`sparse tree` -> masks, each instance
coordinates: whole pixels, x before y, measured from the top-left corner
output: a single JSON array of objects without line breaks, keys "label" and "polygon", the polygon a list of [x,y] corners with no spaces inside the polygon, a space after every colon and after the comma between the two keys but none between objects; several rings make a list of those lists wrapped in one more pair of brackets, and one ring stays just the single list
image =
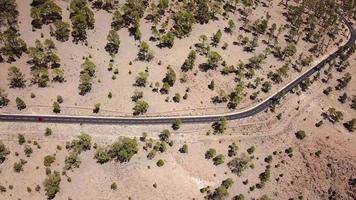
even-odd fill
[{"label": "sparse tree", "polygon": [[212,148],[210,148],[210,149],[206,151],[205,156],[206,159],[210,159],[214,157],[215,157],[216,153],[216,150]]},{"label": "sparse tree", "polygon": [[0,88],[0,108],[7,106],[10,100],[7,98],[7,94],[5,93],[3,89]]},{"label": "sparse tree", "polygon": [[212,41],[214,46],[217,46],[218,42],[219,44],[222,36],[222,33],[220,29],[213,35]]},{"label": "sparse tree", "polygon": [[60,190],[60,186],[61,178],[59,173],[55,171],[53,174],[49,174],[44,181],[43,185],[45,189],[48,199],[54,199],[56,195],[59,191]]},{"label": "sparse tree", "polygon": [[188,145],[187,144],[183,144],[183,145],[179,150],[180,153],[188,153]]},{"label": "sparse tree", "polygon": [[146,101],[141,100],[137,100],[139,101],[136,101],[136,103],[133,109],[134,110],[133,114],[136,115],[143,114],[147,112],[149,105]]},{"label": "sparse tree", "polygon": [[178,130],[180,127],[182,123],[182,120],[178,118],[176,119],[175,120],[175,121],[172,125],[173,130]]},{"label": "sparse tree", "polygon": [[118,9],[114,12],[113,17],[111,24],[111,27],[116,31],[117,31],[124,27],[125,25],[125,20],[122,14],[119,9]]},{"label": "sparse tree", "polygon": [[219,121],[218,122],[214,122],[212,125],[212,129],[213,128],[215,133],[224,133],[227,128],[227,121],[226,117],[221,117]]},{"label": "sparse tree", "polygon": [[128,162],[138,151],[138,145],[136,139],[132,139],[127,137],[121,137],[121,138],[110,146],[108,153],[112,159],[115,159],[121,162]]},{"label": "sparse tree", "polygon": [[114,30],[110,30],[108,35],[107,38],[107,43],[105,47],[105,50],[112,56],[116,55],[118,52],[120,45],[120,38],[116,31]]},{"label": "sparse tree", "polygon": [[142,61],[148,61],[148,62],[152,60],[154,57],[153,52],[149,47],[149,46],[146,42],[142,41],[140,45],[140,48],[138,54],[138,59]]},{"label": "sparse tree", "polygon": [[21,98],[17,97],[16,100],[17,109],[20,110],[22,110],[26,108],[27,107],[25,103]]},{"label": "sparse tree", "polygon": [[85,58],[85,60],[83,64],[81,66],[82,70],[80,73],[80,83],[78,87],[79,91],[80,90],[79,94],[81,95],[85,95],[86,93],[91,91],[92,84],[93,80],[92,80],[95,75],[95,70],[96,66],[89,58]]},{"label": "sparse tree", "polygon": [[172,32],[168,32],[168,33],[162,36],[160,40],[160,45],[158,45],[162,47],[166,47],[170,48],[173,47],[174,43],[175,36],[174,35]]},{"label": "sparse tree", "polygon": [[182,66],[181,67],[182,71],[186,72],[187,71],[192,70],[194,66],[196,58],[196,51],[192,50],[191,50],[187,58],[187,60],[186,58]]},{"label": "sparse tree", "polygon": [[[356,120],[354,117],[352,120],[348,121],[343,124],[346,129],[350,132],[354,132],[352,131],[356,130]],[[0,156],[1,158],[1,154],[0,152]]]},{"label": "sparse tree", "polygon": [[10,87],[13,88],[21,88],[25,87],[26,79],[25,81],[25,76],[20,70],[20,69],[14,66],[11,66],[8,71],[8,78],[10,82]]},{"label": "sparse tree", "polygon": [[216,68],[218,64],[222,59],[221,55],[215,51],[209,51],[207,55],[207,60],[208,68],[210,69],[214,69]]},{"label": "sparse tree", "polygon": [[213,161],[214,165],[218,165],[223,164],[225,159],[224,155],[220,154],[218,155],[217,156],[213,158]]},{"label": "sparse tree", "polygon": [[0,142],[0,164],[2,164],[6,159],[8,154],[9,156],[10,152],[9,150],[1,140]]},{"label": "sparse tree", "polygon": [[147,81],[147,79],[149,75],[147,72],[140,72],[138,76],[137,78],[136,76],[135,86],[142,87],[146,87]]},{"label": "sparse tree", "polygon": [[97,148],[95,155],[94,156],[94,157],[97,161],[98,163],[103,164],[109,161],[110,161],[111,158],[110,157],[109,153],[107,149],[102,147],[101,147]]},{"label": "sparse tree", "polygon": [[69,30],[70,26],[69,23],[61,21],[62,20],[56,20],[54,23],[55,30],[52,31],[51,35],[54,35],[57,40],[63,42],[67,41],[69,39],[70,29]]},{"label": "sparse tree", "polygon": [[53,102],[53,112],[56,113],[60,113],[61,111],[61,110],[60,106],[58,102]]},{"label": "sparse tree", "polygon": [[297,131],[295,134],[296,138],[300,139],[298,140],[303,140],[306,136],[305,131],[299,130],[301,131]]},{"label": "sparse tree", "polygon": [[53,162],[54,162],[56,158],[55,157],[51,155],[48,155],[44,157],[44,166],[46,167],[50,167]]},{"label": "sparse tree", "polygon": [[190,31],[191,33],[193,22],[194,24],[194,18],[192,13],[188,11],[182,10],[184,11],[179,11],[175,14],[174,19],[175,23],[173,27],[175,31],[175,35],[180,38],[189,35]]},{"label": "sparse tree", "polygon": [[98,103],[94,105],[93,113],[98,113],[100,111],[100,107],[101,105],[102,104]]}]

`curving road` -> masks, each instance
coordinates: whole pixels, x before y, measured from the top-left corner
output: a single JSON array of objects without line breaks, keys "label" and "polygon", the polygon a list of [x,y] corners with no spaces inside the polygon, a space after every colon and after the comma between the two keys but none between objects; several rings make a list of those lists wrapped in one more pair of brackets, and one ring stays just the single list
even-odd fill
[{"label": "curving road", "polygon": [[190,116],[144,117],[111,117],[89,116],[80,116],[58,115],[48,115],[26,114],[0,114],[0,121],[21,122],[38,122],[61,123],[79,123],[102,124],[169,124],[174,122],[176,118],[180,118],[183,123],[206,123],[218,121],[220,117],[225,116],[229,120],[241,119],[255,115],[263,111],[272,105],[296,86],[316,72],[320,70],[324,65],[341,53],[355,44],[356,34],[355,30],[350,22],[341,16],[342,21],[346,24],[350,32],[350,37],[346,44],[341,46],[333,53],[324,59],[319,63],[305,72],[265,100],[253,107],[242,111],[234,112],[224,114],[214,115]]}]

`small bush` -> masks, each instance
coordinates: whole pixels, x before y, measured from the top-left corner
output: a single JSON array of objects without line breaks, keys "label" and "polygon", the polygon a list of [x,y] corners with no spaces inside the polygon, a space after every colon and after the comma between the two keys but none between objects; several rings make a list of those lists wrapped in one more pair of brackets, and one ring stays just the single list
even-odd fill
[{"label": "small bush", "polygon": [[57,102],[61,104],[62,102],[63,104],[63,97],[59,95],[57,97]]},{"label": "small bush", "polygon": [[15,172],[19,173],[19,172],[23,171],[23,166],[28,162],[22,159],[21,158],[19,162],[14,163],[14,167],[13,167]]},{"label": "small bush", "polygon": [[177,118],[173,124],[172,125],[172,129],[174,130],[178,130],[179,129],[182,122],[182,120],[178,118]]},{"label": "small bush", "polygon": [[296,132],[295,135],[297,139],[302,140],[306,137],[305,131],[299,130],[301,131]]},{"label": "small bush", "polygon": [[30,156],[33,152],[33,150],[29,145],[25,145],[24,150],[25,155],[28,157],[30,157]]},{"label": "small bush", "polygon": [[188,153],[188,145],[187,144],[183,144],[183,145],[179,150],[180,153]]},{"label": "small bush", "polygon": [[44,181],[43,185],[45,189],[48,199],[54,199],[56,195],[59,191],[60,190],[60,186],[61,178],[59,173],[55,171],[53,174],[49,174]]},{"label": "small bush", "polygon": [[27,107],[25,103],[21,98],[17,97],[15,101],[16,101],[17,107],[18,110],[22,110],[26,108]]},{"label": "small bush", "polygon": [[0,164],[2,164],[6,159],[6,158],[8,154],[9,156],[10,152],[6,146],[1,142],[3,141],[0,141]]},{"label": "small bush", "polygon": [[53,162],[55,161],[55,157],[51,155],[48,155],[44,157],[44,166],[46,167],[50,167]]},{"label": "small bush", "polygon": [[217,156],[213,158],[213,161],[214,165],[219,165],[224,163],[225,157],[221,154],[217,155]]},{"label": "small bush", "polygon": [[50,128],[46,128],[45,132],[45,136],[49,136],[52,135],[52,130]]},{"label": "small bush", "polygon": [[253,154],[255,150],[255,148],[256,147],[252,146],[251,147],[247,149],[248,154]]},{"label": "small bush", "polygon": [[117,190],[117,184],[114,182],[113,182],[110,187],[112,190]]},{"label": "small bush", "polygon": [[72,152],[67,156],[65,158],[65,164],[64,169],[67,170],[73,169],[75,168],[79,168],[79,167],[81,163],[81,161],[79,157],[78,153],[74,152]]},{"label": "small bush", "polygon": [[111,159],[107,150],[107,149],[100,147],[98,148],[97,148],[94,158],[96,159],[98,163],[103,164],[107,162]]},{"label": "small bush", "polygon": [[214,157],[216,154],[216,150],[212,148],[210,148],[207,152],[206,150],[205,157],[206,159],[210,159]]},{"label": "small bush", "polygon": [[165,164],[163,160],[161,159],[157,161],[156,165],[159,167],[163,166]]},{"label": "small bush", "polygon": [[26,141],[24,135],[20,134],[18,134],[18,139],[19,145],[21,145],[25,143]]}]

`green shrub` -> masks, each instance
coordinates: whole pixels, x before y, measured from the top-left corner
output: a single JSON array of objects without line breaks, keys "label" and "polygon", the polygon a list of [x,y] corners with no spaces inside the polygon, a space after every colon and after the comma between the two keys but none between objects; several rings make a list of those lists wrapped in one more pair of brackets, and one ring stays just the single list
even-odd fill
[{"label": "green shrub", "polygon": [[73,152],[69,153],[69,155],[65,157],[65,164],[64,169],[67,170],[73,169],[75,168],[79,168],[79,167],[81,163],[81,161],[77,152]]},{"label": "green shrub", "polygon": [[149,107],[149,104],[145,101],[141,100],[137,100],[137,101],[133,109],[134,110],[133,114],[136,115],[142,114],[146,113]]},{"label": "green shrub", "polygon": [[24,88],[26,83],[25,76],[20,70],[20,69],[14,66],[11,66],[8,70],[8,78],[10,82],[10,87],[13,88]]},{"label": "green shrub", "polygon": [[30,156],[33,152],[33,150],[29,145],[25,145],[24,150],[25,155],[28,157],[30,157]]},{"label": "green shrub", "polygon": [[217,155],[217,156],[213,158],[213,161],[214,165],[219,165],[224,163],[225,157],[221,154]]},{"label": "green shrub", "polygon": [[244,171],[248,168],[249,162],[250,164],[251,159],[243,154],[239,157],[236,157],[229,162],[228,161],[227,165],[230,169],[232,173],[236,174],[237,176],[241,176],[243,171]]},{"label": "green shrub", "polygon": [[261,183],[263,183],[267,182],[270,178],[270,171],[271,170],[267,169],[259,175],[259,180],[260,178]]},{"label": "green shrub", "polygon": [[61,20],[62,18],[62,10],[53,0],[49,0],[43,1],[34,0],[31,4],[32,8],[31,9],[31,16],[33,19],[31,23],[33,27],[39,29],[41,28],[43,24],[48,24],[52,23],[57,20]]},{"label": "green shrub", "polygon": [[53,174],[49,174],[44,181],[43,185],[45,189],[48,199],[54,199],[56,195],[60,190],[60,186],[61,178],[59,173],[55,171]]},{"label": "green shrub", "polygon": [[112,159],[115,159],[121,162],[128,162],[138,151],[138,145],[136,139],[132,139],[127,137],[120,137],[119,140],[112,144],[110,148],[108,153]]},{"label": "green shrub", "polygon": [[114,182],[113,182],[110,187],[112,190],[117,190],[117,184]]},{"label": "green shrub", "polygon": [[54,162],[56,158],[55,157],[51,155],[48,155],[44,157],[44,166],[46,167],[50,167],[53,162]]},{"label": "green shrub", "polygon": [[295,134],[296,138],[300,140],[303,140],[306,136],[305,131],[299,130],[301,131],[297,131]]},{"label": "green shrub", "polygon": [[56,113],[60,113],[61,111],[61,110],[60,106],[58,102],[53,102],[53,112]]},{"label": "green shrub", "polygon": [[52,129],[48,128],[46,128],[45,132],[45,136],[49,136],[52,135]]},{"label": "green shrub", "polygon": [[53,30],[51,34],[54,35],[57,40],[60,41],[64,42],[68,40],[69,39],[70,29],[69,30],[70,26],[69,23],[61,21],[62,20],[56,20],[54,23],[55,30]]},{"label": "green shrub", "polygon": [[255,150],[255,146],[251,146],[251,147],[247,149],[247,153],[249,154],[253,154]]},{"label": "green shrub", "polygon": [[186,72],[187,71],[192,70],[194,66],[196,58],[196,51],[192,50],[191,50],[187,58],[184,62],[182,66],[181,67],[182,71]]},{"label": "green shrub", "polygon": [[6,159],[8,154],[9,156],[10,152],[8,149],[2,141],[0,141],[0,164],[2,164]]},{"label": "green shrub", "polygon": [[19,162],[15,162],[14,164],[14,168],[13,166],[15,172],[19,173],[19,172],[23,171],[23,166],[28,162],[22,159],[21,158]]},{"label": "green shrub", "polygon": [[19,145],[21,145],[25,143],[26,141],[24,135],[20,134],[18,134],[18,141]]},{"label": "green shrub", "polygon": [[218,122],[214,122],[212,125],[213,130],[214,128],[214,133],[224,133],[227,128],[227,122],[226,117],[221,117],[219,121]]},{"label": "green shrub", "polygon": [[96,159],[98,163],[103,164],[109,161],[111,160],[109,159],[111,159],[107,149],[105,148],[100,147],[98,148],[97,148],[94,158]]},{"label": "green shrub", "polygon": [[174,19],[175,23],[173,27],[175,31],[176,36],[180,38],[189,35],[190,31],[191,33],[193,22],[194,24],[194,18],[192,13],[188,11],[179,11],[175,14]]},{"label": "green shrub", "polygon": [[116,31],[114,30],[110,30],[108,35],[107,38],[107,43],[105,47],[105,50],[112,56],[118,53],[118,52],[120,45],[120,38]]},{"label": "green shrub", "polygon": [[210,149],[206,151],[205,156],[206,159],[210,159],[214,157],[215,157],[216,153],[216,150],[212,148],[210,148]]},{"label": "green shrub", "polygon": [[268,156],[263,160],[267,163],[271,163],[273,159],[272,155],[268,155],[270,156]]},{"label": "green shrub", "polygon": [[98,113],[100,111],[100,107],[101,105],[102,104],[98,103],[94,105],[93,113]]},{"label": "green shrub", "polygon": [[7,94],[5,93],[3,89],[0,88],[0,108],[7,106],[9,102],[9,99],[7,98]]},{"label": "green shrub", "polygon": [[179,152],[184,153],[188,153],[188,145],[187,144],[183,144],[183,145],[179,150]]},{"label": "green shrub", "polygon": [[79,91],[80,90],[79,94],[81,95],[85,95],[87,93],[91,91],[93,80],[94,75],[95,77],[95,71],[96,65],[88,58],[86,58],[84,62],[81,66],[82,70],[80,73],[80,83],[78,87]]},{"label": "green shrub", "polygon": [[26,108],[26,104],[25,103],[21,98],[17,97],[16,100],[17,108],[18,110],[22,110]]},{"label": "green shrub", "polygon": [[182,120],[178,118],[176,119],[175,120],[175,121],[172,125],[172,129],[174,130],[178,130],[180,127],[182,123]]},{"label": "green shrub", "polygon": [[73,27],[72,34],[73,40],[76,44],[80,41],[84,41],[88,38],[87,37],[86,29],[93,29],[95,21],[94,14],[90,8],[89,7],[86,0],[72,0],[70,4],[70,19],[72,23],[72,29]]},{"label": "green shrub", "polygon": [[142,61],[151,61],[154,57],[153,52],[149,47],[149,46],[146,42],[142,41],[140,45],[140,48],[138,54],[138,59]]},{"label": "green shrub", "polygon": [[86,151],[91,149],[91,143],[92,139],[91,136],[85,133],[81,133],[77,138],[79,139],[75,139],[69,144],[68,148],[71,149],[72,149],[76,152],[81,153],[82,151]]},{"label": "green shrub", "polygon": [[236,156],[238,148],[238,147],[235,143],[231,143],[233,144],[229,145],[228,155],[229,157]]},{"label": "green shrub", "polygon": [[156,165],[159,167],[163,166],[165,164],[163,160],[161,159],[157,161]]},{"label": "green shrub", "polygon": [[222,35],[222,33],[220,29],[214,34],[214,35],[212,39],[213,43],[215,46],[220,42]]},{"label": "green shrub", "polygon": [[168,33],[162,36],[160,40],[160,45],[158,45],[162,47],[166,47],[170,48],[173,47],[174,43],[175,36],[174,35],[172,32],[168,32]]},{"label": "green shrub", "polygon": [[170,131],[167,129],[163,130],[159,135],[159,137],[161,141],[166,142],[168,143],[169,141],[169,139],[171,135]]}]

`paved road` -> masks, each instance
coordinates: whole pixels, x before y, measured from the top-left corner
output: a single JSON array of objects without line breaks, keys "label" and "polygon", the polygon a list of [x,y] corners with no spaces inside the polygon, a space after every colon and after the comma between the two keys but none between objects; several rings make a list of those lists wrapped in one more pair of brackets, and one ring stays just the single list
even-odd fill
[{"label": "paved road", "polygon": [[329,56],[325,58],[318,64],[305,72],[297,78],[266,99],[255,106],[246,110],[217,115],[187,116],[178,116],[156,117],[111,117],[89,116],[76,116],[60,115],[14,114],[0,114],[0,121],[21,122],[38,122],[61,123],[79,123],[102,124],[168,124],[173,123],[176,118],[180,118],[183,123],[207,123],[216,121],[220,119],[220,117],[225,116],[229,120],[241,119],[255,115],[265,110],[282,97],[307,78],[321,69],[325,64],[350,47],[355,44],[356,33],[351,23],[341,16],[341,18],[348,28],[350,32],[350,37],[347,43],[339,47],[338,50],[333,53]]}]

